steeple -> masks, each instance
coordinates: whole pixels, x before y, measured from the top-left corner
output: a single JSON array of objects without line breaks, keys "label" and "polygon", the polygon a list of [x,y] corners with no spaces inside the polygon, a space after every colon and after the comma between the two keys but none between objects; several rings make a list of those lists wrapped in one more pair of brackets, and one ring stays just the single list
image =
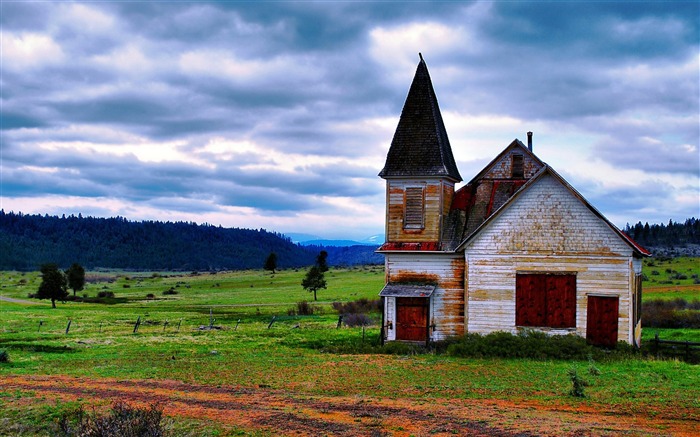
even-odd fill
[{"label": "steeple", "polygon": [[400,119],[391,144],[383,170],[378,175],[384,179],[399,177],[443,177],[459,183],[462,179],[456,166],[436,97],[425,61],[419,53],[420,60],[403,108]]}]

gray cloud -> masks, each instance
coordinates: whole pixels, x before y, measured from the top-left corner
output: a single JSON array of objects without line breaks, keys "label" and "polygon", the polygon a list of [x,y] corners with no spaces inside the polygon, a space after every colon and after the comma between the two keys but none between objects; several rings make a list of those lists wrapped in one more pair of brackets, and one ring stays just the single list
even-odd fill
[{"label": "gray cloud", "polygon": [[[637,169],[656,182],[623,189],[593,180],[574,181],[593,193],[592,203],[604,212],[638,221],[651,216],[644,199],[672,198],[698,182],[699,104],[697,44],[700,27],[698,2],[611,2],[414,2],[336,3],[292,2],[140,2],[6,3],[0,21],[3,30],[2,97],[3,202],[22,197],[67,196],[84,198],[83,206],[99,215],[110,209],[91,205],[89,199],[110,197],[125,204],[120,214],[146,207],[169,216],[179,213],[223,214],[231,207],[251,208],[263,217],[295,217],[308,212],[331,215],[342,201],[377,209],[372,232],[380,232],[383,225],[382,187],[378,177],[391,137],[405,97],[419,50],[424,52],[443,110],[480,119],[500,119],[488,134],[496,137],[506,121],[552,126],[551,140],[567,148],[566,142],[584,132],[591,156],[620,170]],[[434,27],[417,43],[400,31],[416,25],[447,28],[445,41],[432,42]],[[214,139],[252,145],[254,151],[236,150],[232,157],[205,148]],[[464,162],[462,174],[468,179],[489,159]],[[453,146],[480,147],[481,130],[475,139],[452,137]],[[156,163],[141,156],[142,149],[174,156]],[[375,30],[397,31],[396,41],[378,41]],[[676,221],[698,213],[696,209],[678,207]],[[411,68],[397,62],[403,49],[411,52]],[[290,156],[308,156],[308,162],[283,165]],[[367,231],[338,229],[339,236]],[[509,133],[498,141],[505,147],[512,139]],[[397,81],[391,74],[404,74],[406,81]]]}]

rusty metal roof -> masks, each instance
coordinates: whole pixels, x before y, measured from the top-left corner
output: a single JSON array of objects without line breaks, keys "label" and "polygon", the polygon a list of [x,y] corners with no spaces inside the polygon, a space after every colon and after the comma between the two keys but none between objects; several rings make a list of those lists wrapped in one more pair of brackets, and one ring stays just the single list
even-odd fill
[{"label": "rusty metal roof", "polygon": [[379,294],[380,297],[430,297],[437,287],[436,285],[424,285],[402,284],[386,284]]},{"label": "rusty metal roof", "polygon": [[415,75],[407,96],[396,131],[391,144],[384,167],[378,175],[383,178],[398,177],[446,177],[457,182],[462,181],[454,159],[439,107],[426,64],[421,56]]},{"label": "rusty metal roof", "polygon": [[511,198],[531,178],[527,177],[495,177],[488,175],[505,155],[514,151],[527,157],[535,169],[540,169],[546,165],[519,140],[515,139],[474,177],[470,182],[455,192],[449,213],[444,222],[442,238],[442,250],[454,250],[495,212]]},{"label": "rusty metal roof", "polygon": [[440,251],[441,249],[438,242],[385,242],[376,252],[397,251]]}]

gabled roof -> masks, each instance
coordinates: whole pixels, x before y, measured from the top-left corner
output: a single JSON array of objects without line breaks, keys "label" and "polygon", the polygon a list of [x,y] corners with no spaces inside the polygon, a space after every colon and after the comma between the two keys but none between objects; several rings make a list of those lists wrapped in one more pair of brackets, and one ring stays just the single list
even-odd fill
[{"label": "gabled roof", "polygon": [[519,151],[525,155],[527,155],[540,166],[546,165],[530,150],[520,140],[516,138],[500,153],[479,172],[467,185],[471,184],[483,178],[488,172],[492,170],[495,164],[499,162],[502,158],[514,149],[519,149]]},{"label": "gabled roof", "polygon": [[636,256],[651,256],[650,252],[642,247],[619,229],[613,224],[594,207],[574,188],[561,176],[548,165],[544,163],[544,167],[535,175],[531,178],[504,203],[495,211],[491,214],[459,244],[455,250],[463,250],[466,245],[472,240],[490,223],[504,211],[519,197],[545,175],[550,175],[565,187],[595,215],[599,218],[631,248]]},{"label": "gabled roof", "polygon": [[[545,165],[541,160],[520,141],[516,138],[475,176],[472,180],[455,192],[449,213],[444,222],[442,238],[442,250],[454,250],[468,236],[496,211]],[[508,155],[519,155],[523,157],[523,174],[514,176],[512,170],[512,161]]]},{"label": "gabled roof", "polygon": [[414,78],[405,101],[401,116],[388,153],[384,168],[378,175],[383,178],[400,177],[447,177],[457,182],[462,181],[454,159],[439,107],[426,64],[421,56]]}]

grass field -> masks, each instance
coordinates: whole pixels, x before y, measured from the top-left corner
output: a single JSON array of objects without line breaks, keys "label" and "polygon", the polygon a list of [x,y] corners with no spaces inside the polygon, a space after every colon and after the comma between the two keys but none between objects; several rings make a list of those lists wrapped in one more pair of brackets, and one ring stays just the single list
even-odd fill
[{"label": "grass field", "polygon": [[[49,435],[52,419],[81,403],[105,408],[117,398],[139,403],[162,402],[175,435],[440,435],[463,434],[485,435],[530,432],[542,435],[616,435],[623,432],[634,435],[691,435],[700,422],[700,374],[698,367],[678,361],[637,358],[579,362],[502,359],[463,359],[434,353],[399,355],[361,353],[367,345],[379,343],[379,321],[367,328],[336,328],[338,316],[331,308],[330,302],[375,299],[385,280],[382,267],[329,270],[327,290],[320,290],[316,314],[309,316],[288,315],[298,302],[312,297],[299,286],[305,271],[288,270],[275,273],[256,271],[174,275],[170,273],[90,272],[86,289],[78,294],[93,297],[100,292],[114,292],[115,298],[107,303],[67,302],[52,310],[50,302],[26,299],[39,285],[38,273],[0,272],[0,296],[33,303],[0,301],[0,349],[9,352],[10,362],[0,364],[0,435]],[[646,280],[644,297],[697,299],[700,288],[692,279],[700,270],[697,258],[644,266],[649,279],[653,268],[665,274],[667,268],[688,276],[669,285]],[[587,380],[585,399],[568,396],[572,383],[567,373],[573,368]],[[348,353],[327,353],[332,345],[341,345]],[[211,322],[222,329],[200,330]],[[673,329],[660,335],[682,337]],[[683,334],[696,338],[698,330],[688,330]]]}]

